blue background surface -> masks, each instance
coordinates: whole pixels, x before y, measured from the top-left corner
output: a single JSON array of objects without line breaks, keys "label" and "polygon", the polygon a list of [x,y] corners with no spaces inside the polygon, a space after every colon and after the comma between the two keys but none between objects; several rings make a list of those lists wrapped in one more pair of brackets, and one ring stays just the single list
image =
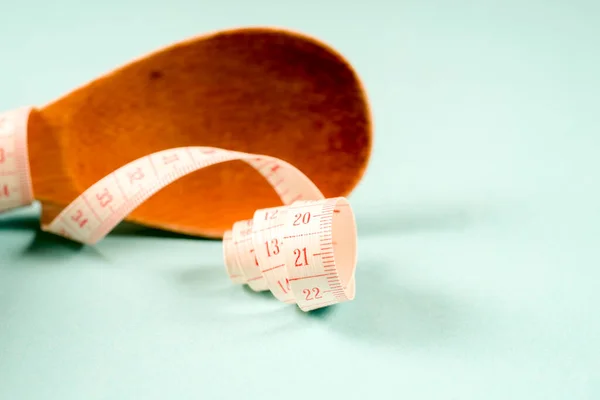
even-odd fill
[{"label": "blue background surface", "polygon": [[0,399],[273,399],[386,398],[393,399],[600,399],[600,293],[600,193],[599,128],[600,4],[596,1],[382,1],[365,2],[329,1],[117,1],[89,2],[60,0],[52,2],[33,1],[3,5],[0,28],[0,109],[42,104],[137,57],[177,41],[214,30],[242,26],[271,25],[299,30],[326,41],[348,57],[365,83],[373,109],[376,132],[373,157],[366,176],[350,199],[357,216],[359,238],[356,300],[310,315],[230,283],[222,267],[220,242],[117,232],[93,247],[80,248],[37,230],[38,206],[0,216]]}]

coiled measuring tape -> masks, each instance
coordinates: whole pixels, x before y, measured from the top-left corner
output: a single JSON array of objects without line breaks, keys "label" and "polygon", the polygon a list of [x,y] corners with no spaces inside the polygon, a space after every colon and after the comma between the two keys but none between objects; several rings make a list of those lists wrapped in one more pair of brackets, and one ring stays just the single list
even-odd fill
[{"label": "coiled measuring tape", "polygon": [[[270,290],[275,297],[285,303],[296,303],[304,312],[355,299],[355,268],[357,260],[356,227],[351,206],[344,197],[325,198],[312,181],[294,166],[277,158],[210,147],[180,147],[157,152],[128,163],[95,183],[73,201],[51,222],[41,226],[42,230],[85,244],[94,244],[103,238],[133,210],[156,192],[183,176],[211,165],[234,160],[244,161],[256,169],[273,187],[283,202],[282,206],[256,210],[251,219],[236,222],[223,236],[223,257],[226,271],[234,284],[246,284],[254,291]],[[27,149],[27,125],[31,108],[26,107],[0,114],[0,211],[30,205],[34,200]]]}]

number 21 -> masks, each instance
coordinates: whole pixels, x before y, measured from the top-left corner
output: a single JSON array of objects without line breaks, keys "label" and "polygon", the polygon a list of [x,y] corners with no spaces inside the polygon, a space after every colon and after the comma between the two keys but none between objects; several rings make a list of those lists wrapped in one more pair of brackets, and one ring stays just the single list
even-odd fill
[{"label": "number 21", "polygon": [[299,249],[295,249],[294,251],[294,255],[296,255],[296,259],[295,264],[296,267],[304,266],[308,266],[307,255],[307,251],[306,247],[301,250]]}]

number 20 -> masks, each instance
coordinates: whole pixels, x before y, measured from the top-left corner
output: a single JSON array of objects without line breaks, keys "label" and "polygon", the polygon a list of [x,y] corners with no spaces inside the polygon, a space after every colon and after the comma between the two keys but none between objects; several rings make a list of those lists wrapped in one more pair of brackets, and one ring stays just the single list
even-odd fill
[{"label": "number 20", "polygon": [[298,226],[302,223],[303,224],[308,224],[310,221],[311,216],[310,212],[305,212],[307,213],[298,213],[294,215],[295,220],[293,224],[294,226]]}]

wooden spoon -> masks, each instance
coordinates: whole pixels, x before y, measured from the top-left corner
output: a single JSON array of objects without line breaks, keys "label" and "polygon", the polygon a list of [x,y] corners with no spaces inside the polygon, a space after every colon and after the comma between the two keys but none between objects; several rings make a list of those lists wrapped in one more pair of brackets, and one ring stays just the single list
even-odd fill
[{"label": "wooden spoon", "polygon": [[[360,82],[350,65],[332,49],[312,38],[285,30],[265,28],[245,28],[215,32],[179,43],[148,55],[95,80],[55,101],[35,110],[30,117],[28,139],[34,195],[42,203],[42,222],[48,223],[67,205],[92,184],[126,163],[156,151],[183,146],[210,146],[277,157],[291,163],[305,173],[321,190],[326,197],[347,196],[361,179],[369,159],[372,141],[371,122],[366,97]],[[163,189],[132,212],[125,221],[191,235],[218,238],[236,221],[251,218],[257,208],[280,205],[281,201],[269,184],[249,165],[236,161],[213,166],[189,175]]]}]

